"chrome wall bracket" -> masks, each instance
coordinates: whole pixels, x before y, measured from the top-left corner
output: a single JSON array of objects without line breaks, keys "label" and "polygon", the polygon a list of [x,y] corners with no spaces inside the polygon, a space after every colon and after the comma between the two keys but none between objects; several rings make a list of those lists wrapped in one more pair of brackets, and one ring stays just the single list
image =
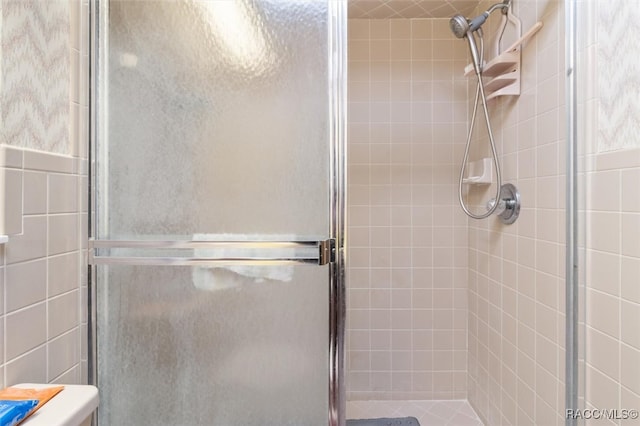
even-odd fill
[{"label": "chrome wall bracket", "polygon": [[[501,185],[499,205],[495,212],[504,224],[513,224],[519,216],[521,205],[520,194],[516,187],[510,183]],[[496,201],[495,199],[491,199],[487,204],[487,211],[492,208]]]},{"label": "chrome wall bracket", "polygon": [[511,0],[503,0],[502,3],[503,4],[507,6],[505,7],[503,7],[501,11],[501,12],[503,15],[507,15],[508,11],[508,7],[510,6]]}]

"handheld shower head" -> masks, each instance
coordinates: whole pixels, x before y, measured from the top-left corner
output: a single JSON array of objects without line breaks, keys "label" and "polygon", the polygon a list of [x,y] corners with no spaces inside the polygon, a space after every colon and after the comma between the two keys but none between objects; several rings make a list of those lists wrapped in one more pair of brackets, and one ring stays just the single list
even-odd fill
[{"label": "handheld shower head", "polygon": [[487,11],[482,14],[474,18],[469,20],[459,14],[453,16],[450,20],[449,24],[450,28],[454,35],[458,38],[464,38],[468,32],[473,32],[478,30],[486,21],[490,13]]},{"label": "handheld shower head", "polygon": [[470,20],[459,14],[454,15],[450,20],[449,25],[452,32],[457,38],[467,38],[470,50],[473,60],[474,68],[477,74],[480,75],[482,70],[482,60],[478,51],[473,33],[481,29],[481,27],[486,21],[492,12],[498,9],[506,10],[510,5],[511,0],[503,0],[503,2],[492,5],[491,7],[480,15]]},{"label": "handheld shower head", "polygon": [[482,26],[493,11],[499,8],[506,10],[509,6],[511,0],[503,0],[503,2],[492,5],[491,7],[480,15],[472,19],[467,19],[459,14],[454,15],[450,20],[449,25],[454,35],[458,38],[463,38],[468,34],[466,33],[477,31]]},{"label": "handheld shower head", "polygon": [[476,43],[475,37],[472,31],[469,31],[466,37],[468,41],[470,51],[472,58],[474,69],[479,79],[482,72],[483,63],[482,54],[478,50]]},{"label": "handheld shower head", "polygon": [[450,28],[454,35],[458,38],[464,38],[469,30],[469,24],[466,18],[459,14],[457,14],[451,18],[449,24]]},{"label": "handheld shower head", "polygon": [[469,21],[469,31],[473,32],[474,31],[478,30],[486,21],[490,14],[490,11],[485,11],[480,15],[470,20]]},{"label": "handheld shower head", "polygon": [[[470,21],[465,18],[462,15],[458,14],[451,18],[449,24],[451,30],[456,37],[461,39],[466,37],[468,41],[470,50],[473,60],[474,68],[477,74],[481,74],[481,62],[480,55],[477,48],[473,32],[479,29],[486,19],[483,15]],[[482,20],[478,18],[484,18]]]}]

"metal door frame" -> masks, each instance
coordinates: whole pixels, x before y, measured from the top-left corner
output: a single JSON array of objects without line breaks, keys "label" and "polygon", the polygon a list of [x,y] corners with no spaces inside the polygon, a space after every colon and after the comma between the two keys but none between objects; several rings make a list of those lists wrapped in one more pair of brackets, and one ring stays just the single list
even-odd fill
[{"label": "metal door frame", "polygon": [[[346,125],[347,101],[347,0],[328,0],[328,34],[329,80],[332,86],[329,94],[330,172],[330,235],[332,258],[328,263],[329,279],[329,331],[328,342],[329,356],[328,399],[329,405],[328,426],[345,426],[345,383],[344,379],[345,361],[346,271]],[[108,51],[108,39],[100,33],[108,22],[104,7],[108,0],[92,0],[90,4],[89,35],[90,74],[89,149],[89,189],[90,211],[88,217],[89,237],[91,242],[97,234],[96,193],[93,189],[96,181],[97,139],[106,135],[99,133],[98,91],[108,83],[101,80],[99,64],[99,51]],[[91,260],[88,266],[88,382],[97,386],[96,282],[95,242],[89,243],[86,257]],[[316,242],[320,250],[317,260],[320,264],[327,242]],[[303,263],[316,260],[303,259]],[[94,413],[94,425],[98,419]],[[289,258],[284,261],[298,261]],[[298,242],[278,242],[286,244]]]}]

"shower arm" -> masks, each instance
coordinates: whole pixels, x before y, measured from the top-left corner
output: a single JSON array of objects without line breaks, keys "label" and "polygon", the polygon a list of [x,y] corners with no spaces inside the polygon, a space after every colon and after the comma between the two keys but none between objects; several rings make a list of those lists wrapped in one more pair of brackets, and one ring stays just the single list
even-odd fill
[{"label": "shower arm", "polygon": [[511,2],[511,0],[505,0],[501,3],[497,3],[491,6],[485,13],[485,14],[489,15],[496,10],[496,9],[501,8],[503,14],[507,14],[507,12]]},{"label": "shower arm", "polygon": [[510,0],[504,0],[503,2],[494,4],[481,14],[471,19],[468,19],[459,14],[450,19],[450,24],[451,28],[456,37],[461,38],[465,37],[469,38],[475,32],[480,30],[482,26],[494,11],[500,8],[504,14],[506,14],[510,4]]}]

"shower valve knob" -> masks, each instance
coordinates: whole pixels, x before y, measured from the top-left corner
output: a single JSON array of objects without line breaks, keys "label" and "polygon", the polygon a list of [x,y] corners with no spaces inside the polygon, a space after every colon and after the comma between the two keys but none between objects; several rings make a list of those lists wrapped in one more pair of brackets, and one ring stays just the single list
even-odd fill
[{"label": "shower valve knob", "polygon": [[[505,199],[501,200],[500,200],[499,204],[495,211],[493,212],[497,215],[499,215],[504,212],[504,211],[507,207],[507,203]],[[496,202],[495,198],[493,198],[488,201],[486,205],[486,209],[487,211],[491,210],[494,206]]]},{"label": "shower valve knob", "polygon": [[[520,211],[520,195],[517,189],[513,184],[508,183],[501,186],[499,206],[496,208],[495,212],[504,224],[511,224],[515,222],[519,215]],[[495,198],[490,199],[486,205],[487,211],[492,209],[496,202]]]}]

